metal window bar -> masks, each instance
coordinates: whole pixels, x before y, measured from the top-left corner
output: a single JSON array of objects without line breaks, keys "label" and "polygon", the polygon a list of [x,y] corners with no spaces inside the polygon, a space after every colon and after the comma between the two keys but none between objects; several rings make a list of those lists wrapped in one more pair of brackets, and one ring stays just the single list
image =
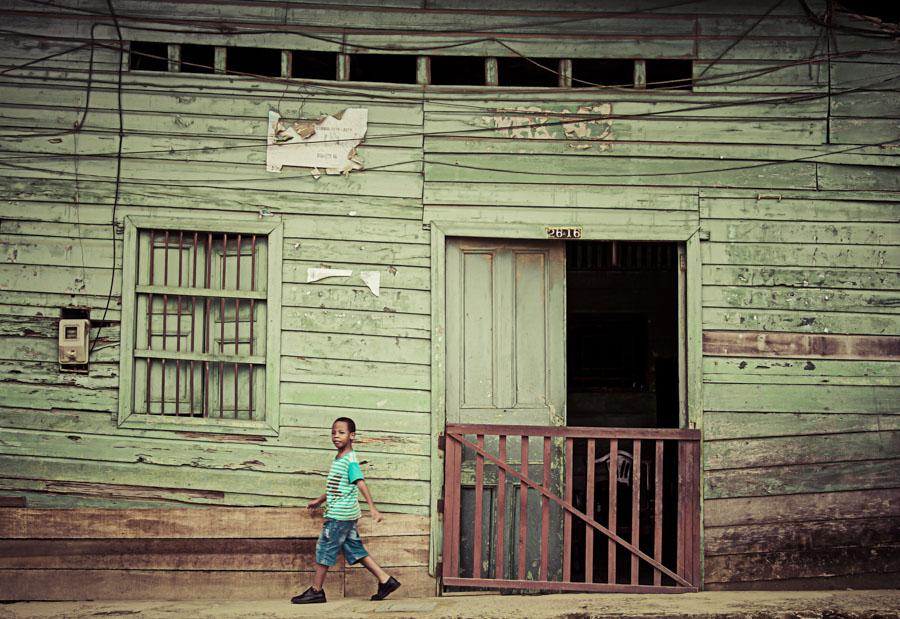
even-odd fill
[{"label": "metal window bar", "polygon": [[[582,428],[450,424],[447,428],[444,508],[443,585],[488,588],[593,591],[670,592],[696,591],[699,584],[699,431],[693,430]],[[518,522],[507,522],[507,484],[519,485]],[[541,476],[529,474],[529,468],[539,464],[529,460],[529,439],[542,442]],[[507,462],[509,443],[520,441],[521,462]],[[575,532],[582,527],[586,553],[576,566],[575,553],[579,545]],[[515,553],[504,550],[511,528],[519,529]],[[529,492],[540,495],[540,506],[532,502],[534,517],[528,521]],[[606,538],[606,549],[598,545],[595,556],[593,540],[597,533]],[[495,557],[495,568],[486,570],[481,557]],[[464,496],[474,497],[474,508],[463,508]],[[564,547],[554,549],[552,541],[559,532]],[[529,529],[540,536],[539,544],[529,542]],[[540,566],[537,573],[524,571],[526,565]],[[552,503],[563,509],[558,515],[548,509]],[[460,531],[471,531],[474,535],[461,537]],[[495,479],[497,486],[494,492],[489,487]]]}]

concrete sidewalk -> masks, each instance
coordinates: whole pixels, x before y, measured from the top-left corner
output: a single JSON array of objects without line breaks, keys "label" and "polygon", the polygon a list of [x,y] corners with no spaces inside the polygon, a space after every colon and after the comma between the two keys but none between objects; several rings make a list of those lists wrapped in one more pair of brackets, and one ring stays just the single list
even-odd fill
[{"label": "concrete sidewalk", "polygon": [[322,605],[298,606],[283,600],[245,601],[134,602],[124,601],[102,602],[23,602],[0,606],[0,619],[23,619],[68,618],[75,619],[128,617],[154,619],[280,619],[317,618],[352,619],[364,617],[426,619],[461,618],[484,619],[522,619],[634,617],[703,617],[804,618],[900,618],[900,590],[863,591],[843,591],[771,592],[707,592],[692,594],[629,595],[619,594],[562,594],[529,596],[459,595],[437,598],[400,599],[375,602],[359,599],[343,599]]}]

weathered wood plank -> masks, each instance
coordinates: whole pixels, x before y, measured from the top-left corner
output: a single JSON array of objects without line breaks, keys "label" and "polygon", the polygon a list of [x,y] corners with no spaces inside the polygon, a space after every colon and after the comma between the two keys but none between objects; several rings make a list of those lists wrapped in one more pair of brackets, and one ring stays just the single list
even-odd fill
[{"label": "weathered wood plank", "polygon": [[[368,216],[398,219],[420,219],[421,207],[419,198],[306,193],[299,200],[297,193],[280,190],[278,186],[254,190],[252,201],[248,200],[246,191],[240,186],[210,188],[201,186],[164,186],[128,184],[120,185],[119,205],[129,213],[146,215],[161,214],[202,218],[221,216],[214,213],[221,211],[228,217],[239,217],[249,210],[258,213],[259,209],[265,208],[274,213],[340,216],[354,216],[349,213],[364,213]],[[8,201],[0,203],[0,214],[13,219],[29,219],[43,217],[50,221],[68,222],[76,220],[72,204],[78,204],[77,220],[86,223],[102,224],[109,222],[116,184],[106,181],[79,178],[76,200],[76,186],[73,180],[33,179],[5,176],[0,178],[0,196]],[[32,211],[27,205],[41,206]]]},{"label": "weathered wood plank", "polygon": [[709,527],[705,528],[704,549],[707,556],[775,552],[787,552],[848,546],[873,547],[897,544],[900,540],[900,518],[881,517],[872,519],[840,519],[794,523],[749,525],[724,527]]},{"label": "weathered wood plank", "polygon": [[[39,508],[61,509],[82,508],[116,509],[181,508],[199,509],[213,506],[248,507],[278,507],[305,508],[310,498],[292,497],[280,497],[259,494],[216,491],[188,491],[176,488],[114,484],[101,482],[53,481],[6,478],[0,478],[0,489],[7,492],[14,492],[26,497],[28,506]],[[403,505],[390,506],[389,511],[422,515],[427,513],[427,508]]]},{"label": "weathered wood plank", "polygon": [[[151,570],[67,570],[63,579],[59,570],[23,570],[13,569],[0,571],[0,577],[5,585],[0,595],[9,600],[68,600],[79,599],[134,600],[136,595],[148,600],[222,600],[223,596],[232,600],[275,599],[288,599],[312,583],[313,571],[274,571],[270,572]],[[342,592],[339,579],[335,578],[329,585],[329,594],[340,596]],[[247,613],[254,612],[253,604],[247,603]]]},{"label": "weathered wood plank", "polygon": [[740,411],[759,412],[840,413],[879,414],[900,412],[899,390],[895,387],[758,384],[733,384],[709,383],[704,386],[704,408],[708,410],[736,412]]},{"label": "weathered wood plank", "polygon": [[[333,458],[327,442],[299,447],[283,447],[270,443],[263,445],[224,442],[214,445],[210,443],[87,434],[4,429],[0,454],[39,458],[48,457],[116,463],[128,463],[190,468],[199,479],[208,471],[254,471],[320,478]],[[400,454],[383,454],[361,451],[360,456],[364,473],[374,479],[403,479],[422,480],[428,478],[428,460],[419,456]]]},{"label": "weathered wood plank", "polygon": [[900,289],[900,273],[894,270],[878,269],[843,269],[823,267],[813,269],[798,267],[752,266],[730,266],[704,265],[702,275],[704,286],[780,286],[792,288],[857,289],[886,291]]},{"label": "weathered wood plank", "polygon": [[[325,261],[334,260],[353,263],[369,263],[383,265],[422,267],[430,267],[430,245],[422,244],[392,243],[386,238],[386,242],[364,241],[350,241],[311,239],[285,238],[284,259],[289,260]],[[421,218],[421,209],[417,217]]]},{"label": "weathered wood plank", "polygon": [[793,494],[843,491],[861,489],[892,489],[898,487],[896,472],[898,459],[861,462],[843,462],[819,464],[708,471],[705,476],[705,498],[709,499]]},{"label": "weathered wood plank", "polygon": [[[823,120],[798,118],[786,120],[753,119],[745,121],[734,119],[649,117],[651,118],[613,118],[610,127],[610,139],[622,141],[643,141],[664,140],[678,142],[693,142],[701,132],[709,142],[718,142],[759,144],[763,143],[809,145],[820,144],[825,141],[825,125]],[[505,137],[510,129],[487,115],[470,115],[433,112],[426,114],[424,128],[426,133],[437,133],[471,137]],[[551,138],[565,139],[565,135],[561,124],[544,126]],[[526,113],[516,112],[515,117],[526,117],[516,124],[529,125]]]},{"label": "weathered wood plank", "polygon": [[613,194],[608,188],[568,184],[564,182],[542,185],[524,185],[515,183],[495,183],[492,187],[476,184],[461,184],[453,182],[428,181],[422,198],[425,205],[440,205],[461,204],[505,207],[516,206],[578,208],[606,208],[654,210],[678,210],[697,211],[697,199],[691,190],[679,190],[644,187],[639,188],[621,187]]},{"label": "weathered wood plank", "polygon": [[[51,291],[57,293],[72,293],[99,296],[108,294],[110,281],[114,274],[112,269],[74,266],[54,266],[23,264],[10,264],[0,263],[0,289],[24,292],[39,292]],[[118,297],[121,293],[121,277],[116,277],[113,286],[113,293]]]},{"label": "weathered wood plank", "polygon": [[763,437],[716,440],[706,441],[704,445],[704,470],[731,469],[785,465],[824,463],[839,461],[844,462],[895,458],[900,456],[900,431],[877,431],[797,436]]},{"label": "weathered wood plank", "polygon": [[896,308],[900,303],[900,293],[888,290],[884,291],[879,289],[862,291],[831,288],[805,288],[729,286],[703,285],[703,303],[705,307],[728,307],[774,309],[788,309],[800,311],[833,311],[879,313],[896,313]]},{"label": "weathered wood plank", "polygon": [[0,540],[0,569],[45,569],[164,570],[195,571],[221,570],[246,572],[267,571],[308,571],[314,567],[315,539],[214,539],[192,538],[181,539],[75,540]]},{"label": "weathered wood plank", "polygon": [[311,406],[352,407],[420,412],[428,412],[430,408],[430,392],[422,390],[399,389],[328,384],[298,383],[281,383],[281,402]]},{"label": "weathered wood plank", "polygon": [[585,209],[568,208],[563,215],[558,209],[522,207],[486,207],[457,204],[452,206],[442,205],[429,205],[425,207],[423,217],[427,221],[464,221],[468,223],[497,224],[511,223],[528,224],[546,224],[564,217],[566,222],[573,225],[598,226],[607,226],[613,229],[631,226],[651,228],[655,226],[662,228],[671,228],[695,226],[699,223],[695,212],[687,211],[664,211],[629,209],[622,210],[608,209]]},{"label": "weathered wood plank", "polygon": [[[215,501],[221,503],[227,499],[227,493],[258,495],[256,501],[262,501],[262,497],[272,497],[271,501],[284,501],[298,504],[320,495],[324,486],[324,463],[318,471],[306,475],[286,474],[247,470],[204,469],[202,477],[193,466],[161,466],[142,463],[124,463],[42,457],[0,455],[0,470],[6,471],[5,476],[14,479],[53,479],[54,483],[73,482],[92,484],[107,484],[111,482],[126,487],[137,486],[136,495],[140,497],[149,479],[156,479],[156,475],[164,475],[165,490],[174,490],[184,502]],[[397,511],[396,506],[428,506],[430,490],[428,481],[383,479],[371,485],[373,493],[386,511]],[[159,493],[161,488],[149,488],[152,493]]]},{"label": "weathered wood plank", "polygon": [[351,263],[334,261],[304,262],[289,260],[284,262],[283,269],[283,281],[290,282],[305,283],[308,278],[308,268],[328,268],[352,270],[354,274],[350,277],[337,277],[328,279],[328,283],[335,285],[344,285],[359,286],[359,273],[365,271],[374,271],[379,273],[382,288],[425,290],[430,290],[430,273],[428,269],[413,267]]},{"label": "weathered wood plank", "polygon": [[878,335],[883,336],[900,336],[900,316],[885,314],[865,314],[846,312],[792,311],[786,310],[711,308],[704,308],[702,312],[704,330],[719,332],[726,330],[771,332],[767,335],[782,332],[786,336],[793,338],[798,333],[825,334],[846,334],[850,336]]},{"label": "weathered wood plank", "polygon": [[[636,159],[618,159],[608,158],[597,161],[589,161],[583,158],[572,158],[502,155],[460,157],[452,155],[439,155],[429,154],[424,169],[427,182],[439,181],[465,183],[484,183],[497,182],[531,184],[552,184],[560,179],[572,184],[597,185],[628,185],[746,187],[798,189],[815,188],[814,164],[789,162],[760,166],[758,161],[735,161],[714,165],[704,160]],[[553,170],[560,170],[555,176]]]},{"label": "weathered wood plank", "polygon": [[398,338],[400,337],[365,336],[303,332],[284,332],[282,336],[282,350],[297,355],[328,359],[336,359],[391,362],[400,359],[408,363],[428,365],[430,356],[430,344],[428,340]]},{"label": "weathered wood plank", "polygon": [[777,196],[767,197],[764,193],[754,198],[713,198],[701,197],[700,202],[701,216],[705,219],[736,219],[769,221],[846,222],[861,222],[865,221],[897,223],[900,219],[895,202],[883,202],[844,200],[816,200]]},{"label": "weathered wood plank", "polygon": [[[825,163],[817,163],[819,186],[824,190],[854,190],[895,192],[900,191],[900,175],[896,166],[847,166]],[[892,127],[880,126],[871,127],[875,131],[882,132],[879,143],[900,138],[900,119],[894,119]],[[854,144],[858,142],[854,136]],[[859,141],[866,142],[865,138]]]},{"label": "weathered wood plank", "polygon": [[709,220],[704,223],[704,228],[710,231],[710,240],[717,242],[744,243],[802,243],[822,245],[896,245],[896,239],[900,237],[900,225],[880,223],[809,223],[726,220]]},{"label": "weathered wood plank", "polygon": [[383,242],[429,244],[429,234],[422,229],[421,223],[413,221],[397,222],[368,217],[339,217],[312,216],[286,220],[284,230],[285,237],[301,237],[305,239],[316,239]]},{"label": "weathered wood plank", "polygon": [[377,296],[362,283],[352,286],[335,286],[324,281],[307,284],[296,284],[288,283],[283,285],[282,302],[285,306],[318,308],[340,310],[361,310],[365,311],[420,314],[428,315],[430,307],[430,294],[426,291],[385,289]]},{"label": "weathered wood plank", "polygon": [[[309,420],[310,428],[283,424],[277,437],[253,435],[235,435],[200,432],[117,428],[116,418],[108,413],[71,411],[55,409],[51,412],[29,409],[4,407],[0,411],[0,428],[11,429],[60,432],[69,435],[93,434],[98,435],[113,435],[127,439],[131,438],[160,439],[164,441],[187,441],[204,446],[214,452],[219,444],[246,443],[260,446],[271,445],[288,448],[313,449],[327,449],[330,444],[330,419],[327,427],[317,427],[315,418]],[[410,415],[406,413],[383,413],[380,410],[383,424],[376,426],[359,427],[357,434],[357,450],[361,453],[398,453],[414,455],[429,455],[431,447],[424,432],[412,432],[407,430],[413,423],[392,421],[394,415]]]},{"label": "weathered wood plank", "polygon": [[892,246],[798,244],[796,239],[785,240],[768,243],[743,243],[735,237],[734,242],[709,242],[701,245],[704,264],[761,265],[765,266],[814,267],[826,269],[849,267],[881,269],[893,269],[900,268],[900,248]]},{"label": "weathered wood plank", "polygon": [[0,396],[4,406],[17,407],[34,407],[46,410],[58,408],[64,408],[77,410],[98,411],[113,413],[118,410],[118,393],[116,389],[102,389],[77,387],[69,385],[47,385],[11,382],[4,382],[0,387]]},{"label": "weathered wood plank", "polygon": [[711,411],[704,415],[704,438],[708,441],[716,441],[724,439],[741,439],[778,436],[793,437],[815,434],[836,434],[852,432],[864,432],[895,431],[900,429],[900,415],[852,414],[829,413],[825,414],[756,412],[740,412],[736,413]]},{"label": "weathered wood plank", "polygon": [[704,381],[709,382],[747,383],[768,382],[791,384],[849,384],[894,385],[900,377],[900,361],[858,361],[795,359],[772,359],[706,356],[703,361]]},{"label": "weathered wood plank", "polygon": [[[239,508],[218,507],[198,509],[149,509],[127,510],[92,509],[58,510],[23,509],[0,509],[0,539],[194,539],[198,538],[227,539],[259,538],[266,539],[317,538],[323,522],[320,511],[310,511],[304,508]],[[360,534],[367,537],[417,536],[427,534],[429,527],[427,517],[401,514],[386,514],[383,522],[377,523],[368,517],[359,521]]]},{"label": "weathered wood plank", "polygon": [[887,336],[814,335],[790,333],[731,332],[726,331],[704,331],[703,350],[705,354],[721,356],[765,357],[820,358],[881,361],[896,361],[900,356],[900,338]]},{"label": "weathered wood plank", "polygon": [[427,390],[430,385],[430,371],[428,367],[419,364],[388,362],[371,362],[352,360],[342,360],[320,359],[309,357],[291,357],[283,356],[281,363],[281,380],[289,382],[312,383],[343,385],[362,385],[374,387],[384,387]]},{"label": "weathered wood plank", "polygon": [[891,544],[878,547],[857,547],[813,549],[791,552],[775,552],[752,554],[708,556],[705,561],[705,581],[713,583],[757,581],[792,578],[829,577],[858,574],[893,573],[900,571],[900,544]]},{"label": "weathered wood plank", "polygon": [[362,311],[308,307],[282,307],[282,328],[287,331],[300,331],[330,333],[347,333],[351,334],[426,339],[431,337],[430,316],[422,314],[403,314],[380,311]]},{"label": "weathered wood plank", "polygon": [[878,490],[865,490],[856,489],[843,492],[816,492],[805,494],[744,498],[708,499],[704,501],[704,523],[707,528],[741,525],[763,525],[767,523],[779,523],[830,520],[837,514],[846,519],[865,518],[874,519],[900,517],[900,493],[896,489]]},{"label": "weathered wood plank", "polygon": [[400,431],[415,434],[430,434],[430,415],[417,412],[376,409],[314,406],[308,405],[283,403],[281,407],[281,425],[312,428],[330,428],[334,419],[341,416],[354,418],[359,432],[365,432],[365,428],[377,428],[387,431]]}]

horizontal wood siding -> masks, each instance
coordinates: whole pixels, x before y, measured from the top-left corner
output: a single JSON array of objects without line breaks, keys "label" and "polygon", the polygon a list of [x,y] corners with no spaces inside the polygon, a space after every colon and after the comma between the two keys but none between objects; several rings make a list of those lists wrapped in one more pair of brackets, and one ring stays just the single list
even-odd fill
[{"label": "horizontal wood siding", "polygon": [[[582,225],[588,238],[667,238],[688,228],[699,238],[702,321],[702,400],[705,581],[707,588],[838,587],[897,583],[900,345],[900,187],[897,172],[897,53],[889,40],[825,32],[794,2],[765,7],[734,1],[660,7],[657,1],[622,3],[570,0],[562,12],[536,2],[466,2],[401,0],[347,9],[301,0],[278,4],[116,0],[125,39],[327,51],[443,54],[504,57],[693,59],[693,90],[438,87],[125,71],[119,92],[115,30],[105,2],[71,0],[72,11],[39,2],[0,8],[10,32],[0,44],[0,115],[0,507],[0,524],[17,510],[149,510],[179,507],[190,513],[253,507],[257,518],[279,520],[322,492],[332,419],[351,415],[359,426],[357,447],[377,503],[396,518],[428,518],[434,496],[431,395],[432,281],[431,222],[464,221],[479,230],[539,230],[545,225]],[[279,434],[271,437],[116,427],[120,335],[122,232],[110,224],[115,201],[117,225],[125,216],[283,222]],[[124,534],[0,535],[1,577],[20,598],[60,599],[82,589],[102,598],[157,594],[175,580],[185,596],[288,595],[309,575],[309,535],[285,535],[281,546],[256,530],[229,534],[229,553],[212,557],[214,526],[180,537],[162,513],[149,520],[169,527],[169,541],[141,532],[153,551],[140,558]],[[358,152],[365,168],[345,176],[315,176],[302,167],[265,172],[266,117],[271,109],[290,119],[334,114],[348,107],[366,107],[370,124]],[[60,307],[88,307],[97,338],[88,375],[60,373],[56,361]],[[408,548],[377,546],[383,556],[394,556],[407,593],[429,589],[411,585],[428,561],[423,529]],[[342,568],[342,593],[367,593],[365,573]],[[354,276],[307,283],[308,268],[351,269]],[[380,273],[378,297],[359,279],[360,270]],[[163,14],[173,33],[144,30]],[[60,557],[84,556],[59,578]],[[120,118],[124,125],[121,170],[116,167]],[[875,27],[841,15],[853,27]]]},{"label": "horizontal wood siding", "polygon": [[[136,599],[240,599],[289,598],[312,584],[316,539],[321,528],[321,517],[311,516],[305,508],[125,509],[29,509],[3,508],[0,512],[0,572],[5,584],[0,594],[3,600]],[[435,580],[428,575],[428,517],[394,514],[377,524],[363,518],[359,529],[367,547],[385,569],[404,582],[398,597],[434,596]],[[345,595],[359,596],[376,590],[375,580],[360,567],[346,565],[342,558],[328,576],[328,593],[333,597]]]}]

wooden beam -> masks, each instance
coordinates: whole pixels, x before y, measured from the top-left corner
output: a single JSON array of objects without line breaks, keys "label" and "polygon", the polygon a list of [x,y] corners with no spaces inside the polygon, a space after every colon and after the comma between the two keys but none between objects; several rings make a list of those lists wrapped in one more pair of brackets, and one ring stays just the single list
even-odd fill
[{"label": "wooden beam", "polygon": [[900,336],[888,336],[757,332],[728,331],[705,331],[703,335],[703,352],[708,355],[760,357],[791,357],[845,359],[893,360],[900,359]]},{"label": "wooden beam", "polygon": [[[317,538],[321,529],[322,519],[319,513],[312,514],[304,508],[255,508],[129,509],[80,508],[76,509],[44,509],[10,508],[0,510],[0,539],[40,539],[177,538]],[[363,537],[427,535],[429,531],[428,517],[402,514],[386,514],[383,522],[375,523],[368,518],[361,519],[359,529]]]}]

